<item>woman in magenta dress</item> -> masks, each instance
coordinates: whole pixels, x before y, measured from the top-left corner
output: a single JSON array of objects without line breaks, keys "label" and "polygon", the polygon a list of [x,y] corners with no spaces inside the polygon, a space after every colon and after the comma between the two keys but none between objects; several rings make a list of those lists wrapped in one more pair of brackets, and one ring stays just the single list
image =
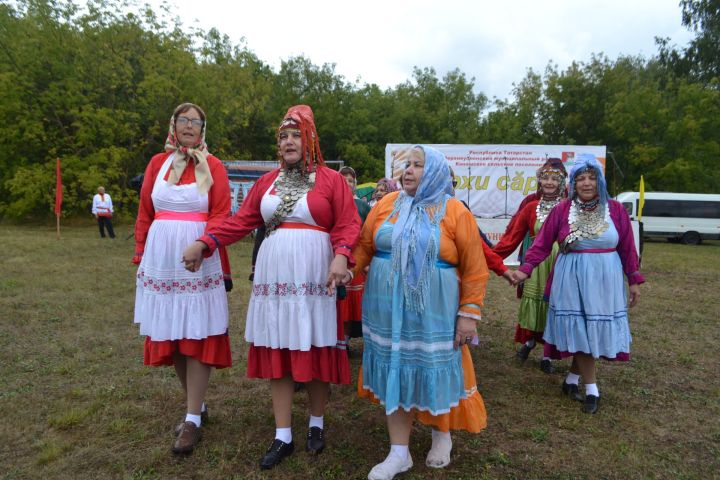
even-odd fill
[{"label": "woman in magenta dress", "polygon": [[[551,253],[555,242],[561,247],[548,283],[550,289],[547,321],[543,338],[558,358],[573,356],[573,365],[562,387],[563,393],[577,393],[579,378],[585,385],[585,396],[582,409],[585,413],[597,413],[599,406],[600,395],[596,380],[595,359],[628,361],[631,339],[628,320],[628,306],[633,307],[639,299],[639,286],[645,280],[638,270],[639,266],[631,225],[627,212],[619,202],[609,199],[601,165],[592,154],[579,154],[570,175],[570,190],[572,197],[553,208],[527,254],[524,262],[513,275],[514,283],[525,281],[533,271]],[[623,275],[629,285],[629,297],[626,292]]]}]

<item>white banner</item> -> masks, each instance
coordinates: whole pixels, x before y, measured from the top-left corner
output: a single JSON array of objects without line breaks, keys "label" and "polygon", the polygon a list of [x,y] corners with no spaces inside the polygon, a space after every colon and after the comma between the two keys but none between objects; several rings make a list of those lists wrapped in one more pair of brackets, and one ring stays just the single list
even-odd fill
[{"label": "white banner", "polygon": [[[601,164],[605,164],[606,146],[548,145],[468,145],[436,144],[431,146],[444,153],[454,171],[457,182],[456,197],[466,202],[476,217],[485,218],[509,218],[515,214],[520,203],[525,196],[537,190],[536,170],[550,157],[560,158],[569,172],[573,165],[575,156],[580,153],[589,153],[595,155]],[[386,144],[385,168],[386,176],[397,179],[402,172],[404,159],[393,161],[398,153],[413,144]]]}]

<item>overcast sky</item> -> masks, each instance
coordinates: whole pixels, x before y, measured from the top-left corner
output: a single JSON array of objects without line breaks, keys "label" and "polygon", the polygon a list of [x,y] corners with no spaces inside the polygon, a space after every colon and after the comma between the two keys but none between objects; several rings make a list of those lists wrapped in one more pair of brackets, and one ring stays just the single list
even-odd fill
[{"label": "overcast sky", "polygon": [[[603,52],[612,60],[622,54],[650,56],[657,52],[653,37],[670,37],[673,43],[684,46],[692,35],[682,27],[679,0],[607,0],[603,1],[561,0],[484,1],[480,0],[433,0],[291,1],[281,0],[239,1],[217,0],[173,0],[171,8],[184,24],[208,29],[214,27],[229,37],[237,45],[244,36],[246,46],[262,60],[277,70],[281,60],[304,54],[315,64],[336,63],[336,71],[351,82],[374,83],[384,88],[393,87],[411,78],[413,66],[434,67],[440,76],[456,67],[475,80],[475,90],[490,97],[508,98],[513,84],[522,81],[529,67],[541,73],[551,61],[564,70],[572,61],[588,61],[593,53]],[[153,7],[159,5],[161,0],[148,0]]]}]

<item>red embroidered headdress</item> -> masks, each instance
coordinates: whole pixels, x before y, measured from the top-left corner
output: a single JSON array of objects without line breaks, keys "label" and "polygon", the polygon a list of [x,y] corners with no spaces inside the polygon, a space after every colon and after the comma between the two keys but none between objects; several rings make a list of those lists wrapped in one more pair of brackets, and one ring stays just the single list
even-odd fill
[{"label": "red embroidered headdress", "polygon": [[[278,128],[277,134],[278,144],[280,132],[285,129],[296,129],[300,131],[302,144],[303,162],[303,171],[309,173],[314,172],[317,166],[324,166],[324,159],[321,152],[319,144],[319,139],[315,125],[312,109],[306,105],[297,105],[289,108]],[[284,160],[280,158],[281,167],[285,167]]]}]

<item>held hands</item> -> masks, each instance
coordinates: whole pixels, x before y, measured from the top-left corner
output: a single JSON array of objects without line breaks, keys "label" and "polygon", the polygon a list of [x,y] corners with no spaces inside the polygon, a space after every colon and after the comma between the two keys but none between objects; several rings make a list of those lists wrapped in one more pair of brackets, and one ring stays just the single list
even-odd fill
[{"label": "held hands", "polygon": [[634,306],[638,303],[640,295],[640,291],[639,286],[638,284],[634,284],[629,286],[629,307],[633,307]]},{"label": "held hands", "polygon": [[456,331],[453,344],[455,349],[464,344],[470,345],[475,344],[477,337],[477,325],[475,320],[471,318],[462,315],[458,315],[456,326]]},{"label": "held hands", "polygon": [[187,271],[195,272],[199,270],[204,258],[203,253],[207,248],[206,244],[200,241],[195,241],[184,250],[182,257],[181,263],[183,263]]},{"label": "held hands", "polygon": [[344,284],[344,279],[348,276],[347,263],[347,257],[340,254],[336,254],[330,265],[328,277],[326,284],[329,296],[333,294],[337,286]]},{"label": "held hands", "polygon": [[511,285],[516,286],[521,283],[525,281],[528,277],[526,274],[518,270],[511,272]]},{"label": "held hands", "polygon": [[343,285],[347,285],[354,279],[352,271],[353,270],[347,269],[346,273],[341,283]]},{"label": "held hands", "polygon": [[506,270],[502,275],[502,277],[506,279],[509,284],[509,285],[513,285],[513,272],[509,271],[511,270]]}]

